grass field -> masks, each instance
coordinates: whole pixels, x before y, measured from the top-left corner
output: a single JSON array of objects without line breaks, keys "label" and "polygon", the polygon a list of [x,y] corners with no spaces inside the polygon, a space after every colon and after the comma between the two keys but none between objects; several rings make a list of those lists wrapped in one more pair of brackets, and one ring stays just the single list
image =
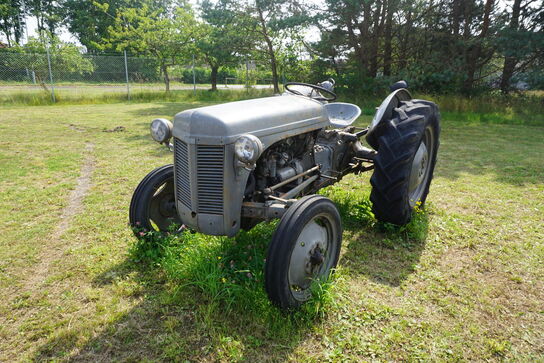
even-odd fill
[{"label": "grass field", "polygon": [[[89,104],[126,102],[128,97],[126,84],[118,83],[104,84],[74,83],[66,83],[56,84],[54,88],[55,103],[52,99],[51,88],[47,83],[47,91],[39,85],[0,84],[0,104],[7,105],[31,105],[64,104]],[[196,84],[196,96],[193,90],[193,85],[175,82],[171,83],[171,91],[166,93],[163,84],[155,83],[130,83],[130,100],[134,102],[165,101],[185,101],[189,99],[194,100],[228,98],[234,94],[236,98],[257,96],[261,94],[271,94],[273,89],[268,85],[253,85],[250,90],[245,89],[244,85],[217,85],[219,91],[229,91],[221,93],[221,97],[207,91],[212,87],[208,84]]]},{"label": "grass field", "polygon": [[[191,361],[420,361],[544,361],[544,125],[534,120],[494,118],[493,114],[445,113],[437,168],[426,207],[409,226],[399,229],[377,224],[369,211],[369,175],[347,177],[341,184],[324,191],[340,206],[344,222],[344,241],[338,270],[332,283],[324,286],[317,299],[295,314],[285,315],[269,304],[262,284],[265,249],[275,224],[263,224],[232,239],[189,234],[163,240],[159,248],[137,243],[127,225],[128,207],[133,189],[149,170],[172,161],[170,152],[152,142],[147,130],[151,118],[172,116],[175,112],[204,104],[190,101],[174,103],[113,104],[46,106],[3,106],[0,110],[0,361],[29,360],[123,361],[158,360]],[[366,124],[370,118],[367,114],[359,123]]]}]

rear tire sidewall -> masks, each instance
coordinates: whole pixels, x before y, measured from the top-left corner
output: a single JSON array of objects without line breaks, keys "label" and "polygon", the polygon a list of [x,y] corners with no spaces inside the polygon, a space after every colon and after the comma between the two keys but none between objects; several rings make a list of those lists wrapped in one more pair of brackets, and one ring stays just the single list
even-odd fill
[{"label": "rear tire sidewall", "polygon": [[289,269],[294,248],[299,236],[306,225],[316,217],[325,213],[332,226],[332,239],[327,251],[333,254],[328,261],[330,265],[330,270],[326,271],[324,275],[330,274],[337,264],[340,252],[342,236],[341,218],[337,209],[332,201],[322,196],[312,195],[304,197],[291,206],[281,219],[270,243],[265,268],[265,287],[271,301],[282,309],[291,309],[299,306],[307,300],[299,300],[294,296],[290,286],[289,277]]}]

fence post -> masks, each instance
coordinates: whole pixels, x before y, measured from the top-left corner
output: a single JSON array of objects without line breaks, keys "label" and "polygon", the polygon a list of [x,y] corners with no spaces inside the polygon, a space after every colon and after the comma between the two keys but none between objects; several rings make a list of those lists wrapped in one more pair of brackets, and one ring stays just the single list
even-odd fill
[{"label": "fence post", "polygon": [[126,77],[127,95],[128,101],[130,101],[130,88],[129,83],[128,68],[127,55],[126,50],[124,50],[124,54],[125,72]]},{"label": "fence post", "polygon": [[196,94],[196,84],[195,67],[195,58],[193,53],[192,58],[192,66],[193,84],[193,92],[195,96]]},{"label": "fence post", "polygon": [[249,81],[249,62],[246,57],[246,89],[249,93],[250,84]]},{"label": "fence post", "polygon": [[48,63],[49,74],[51,86],[51,95],[53,103],[56,103],[56,99],[55,96],[53,79],[52,72],[51,62],[50,57],[49,48],[46,44],[46,51]]}]

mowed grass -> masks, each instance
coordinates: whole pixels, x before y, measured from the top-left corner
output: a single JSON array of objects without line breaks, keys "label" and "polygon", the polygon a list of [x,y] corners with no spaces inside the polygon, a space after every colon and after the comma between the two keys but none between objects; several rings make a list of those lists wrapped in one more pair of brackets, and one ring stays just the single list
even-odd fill
[{"label": "mowed grass", "polygon": [[[182,103],[75,105],[0,108],[0,343],[0,361],[28,360],[129,361],[150,360],[199,361],[428,361],[483,360],[544,361],[544,126],[536,125],[482,124],[444,117],[438,163],[427,205],[406,228],[377,224],[369,210],[370,174],[346,177],[341,183],[322,192],[337,202],[344,220],[344,240],[339,267],[332,281],[316,288],[317,298],[296,313],[284,314],[269,304],[263,286],[263,269],[267,246],[276,223],[262,224],[231,239],[187,233],[158,240],[159,244],[137,242],[127,224],[129,202],[135,186],[153,168],[172,162],[172,153],[151,141],[148,130],[151,118],[168,117],[184,109],[204,105],[193,100]],[[91,169],[91,185],[80,210],[70,220],[68,228],[57,236],[61,218],[84,164]],[[371,116],[364,116],[360,124],[367,124]],[[121,125],[125,131],[110,132]]]}]

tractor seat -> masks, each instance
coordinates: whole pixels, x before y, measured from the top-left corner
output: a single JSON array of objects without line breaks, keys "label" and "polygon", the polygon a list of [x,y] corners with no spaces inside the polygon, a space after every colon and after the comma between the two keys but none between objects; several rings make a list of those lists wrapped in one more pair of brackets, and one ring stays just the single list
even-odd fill
[{"label": "tractor seat", "polygon": [[335,102],[333,103],[325,104],[324,107],[329,117],[330,123],[333,127],[341,128],[349,126],[359,117],[361,113],[361,109],[356,105],[348,103]]}]

